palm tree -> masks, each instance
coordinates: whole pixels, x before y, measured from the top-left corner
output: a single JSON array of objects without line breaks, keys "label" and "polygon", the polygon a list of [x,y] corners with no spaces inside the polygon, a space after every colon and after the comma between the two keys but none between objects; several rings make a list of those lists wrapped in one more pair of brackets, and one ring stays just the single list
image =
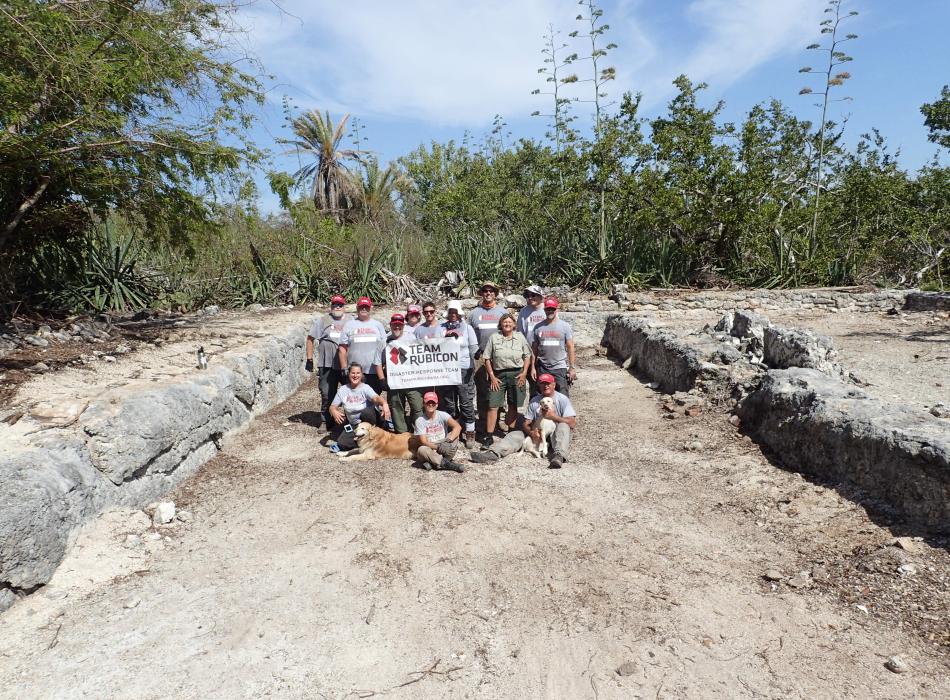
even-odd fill
[{"label": "palm tree", "polygon": [[353,149],[341,149],[340,145],[344,137],[349,114],[344,115],[338,124],[334,125],[328,112],[322,115],[319,111],[313,110],[291,120],[292,128],[298,139],[282,142],[294,146],[294,152],[312,154],[315,160],[299,169],[293,176],[298,187],[312,179],[311,195],[318,210],[330,215],[338,224],[342,221],[346,212],[355,205],[355,192],[354,183],[345,161],[350,160],[360,161],[360,151]]},{"label": "palm tree", "polygon": [[381,168],[376,158],[371,158],[363,163],[364,167],[361,177],[356,181],[356,197],[363,219],[378,229],[389,214],[393,212],[395,207],[392,197],[394,191],[403,182],[404,177],[394,163],[390,163],[386,168]]}]

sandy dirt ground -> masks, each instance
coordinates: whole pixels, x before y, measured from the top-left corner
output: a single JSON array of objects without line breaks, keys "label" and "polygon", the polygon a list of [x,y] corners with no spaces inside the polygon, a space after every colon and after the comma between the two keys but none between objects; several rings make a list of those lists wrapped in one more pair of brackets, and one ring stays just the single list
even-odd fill
[{"label": "sandy dirt ground", "polygon": [[[582,418],[570,463],[558,472],[521,453],[493,465],[471,465],[465,474],[427,472],[396,460],[343,465],[322,446],[307,419],[317,402],[312,383],[233,438],[222,453],[172,495],[185,519],[155,530],[141,511],[112,511],[87,526],[51,584],[0,616],[0,698],[98,697],[517,698],[843,698],[950,697],[950,582],[947,543],[906,539],[907,550],[889,545],[897,532],[871,521],[864,510],[832,489],[777,468],[710,408],[694,419],[662,408],[660,398],[624,370],[589,351],[573,395]],[[894,674],[883,665],[891,655],[901,655],[909,670]],[[901,575],[896,568],[909,562],[916,573]]]}]

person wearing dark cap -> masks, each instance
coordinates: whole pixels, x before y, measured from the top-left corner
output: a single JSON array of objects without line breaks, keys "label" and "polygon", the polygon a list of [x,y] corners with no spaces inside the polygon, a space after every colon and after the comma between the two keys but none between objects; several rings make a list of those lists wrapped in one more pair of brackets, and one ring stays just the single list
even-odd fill
[{"label": "person wearing dark cap", "polygon": [[359,298],[357,302],[357,318],[350,320],[344,325],[338,353],[341,367],[348,367],[355,362],[362,367],[365,376],[364,380],[377,394],[381,392],[384,379],[383,370],[379,363],[383,349],[385,348],[387,333],[382,323],[370,317],[372,301],[366,296]]},{"label": "person wearing dark cap", "polygon": [[[387,400],[391,410],[392,420],[395,432],[400,433],[410,432],[416,421],[423,411],[423,396],[419,389],[393,389],[387,387]],[[381,367],[386,368],[386,356],[392,343],[401,339],[411,341],[412,337],[406,329],[404,316],[398,313],[392,315],[390,319],[390,333],[386,340],[386,346],[383,351],[380,362]],[[406,409],[407,403],[409,408],[409,423],[406,419]]]},{"label": "person wearing dark cap", "polygon": [[[524,416],[519,416],[519,429],[509,432],[504,439],[496,442],[484,451],[471,454],[470,459],[477,463],[490,463],[521,450],[524,445],[525,438],[529,436],[537,442],[544,438],[541,433],[541,419],[551,420],[555,425],[555,431],[550,435],[549,468],[559,470],[568,459],[572,433],[576,426],[576,412],[569,398],[556,390],[555,378],[551,374],[543,373],[538,378],[539,393],[532,397]],[[553,401],[550,410],[541,404],[542,398],[549,398]]]},{"label": "person wearing dark cap", "polygon": [[475,374],[476,396],[478,419],[478,429],[484,436],[488,405],[489,379],[484,363],[480,361],[489,339],[498,330],[498,322],[505,313],[505,309],[497,305],[498,286],[494,282],[486,281],[480,285],[479,292],[482,299],[481,303],[470,312],[467,321],[475,332],[478,340],[479,349],[475,357],[477,361]]},{"label": "person wearing dark cap", "polygon": [[318,381],[321,398],[321,413],[324,428],[329,429],[333,419],[329,412],[329,408],[340,384],[344,381],[338,351],[344,325],[353,317],[343,311],[346,301],[342,295],[336,294],[331,299],[329,313],[315,318],[306,340],[306,371],[314,372],[315,343],[316,345],[316,365],[318,369]]},{"label": "person wearing dark cap", "polygon": [[424,413],[414,423],[414,431],[421,444],[417,451],[417,455],[425,468],[464,472],[464,465],[452,460],[458,450],[461,425],[447,413],[438,410],[439,397],[433,390],[424,395]]},{"label": "person wearing dark cap", "polygon": [[558,300],[554,297],[550,297],[543,302],[546,318],[534,328],[529,339],[535,358],[535,371],[539,374],[546,373],[554,376],[557,383],[557,391],[565,395],[569,395],[569,387],[576,377],[576,356],[572,328],[568,323],[558,318]]}]

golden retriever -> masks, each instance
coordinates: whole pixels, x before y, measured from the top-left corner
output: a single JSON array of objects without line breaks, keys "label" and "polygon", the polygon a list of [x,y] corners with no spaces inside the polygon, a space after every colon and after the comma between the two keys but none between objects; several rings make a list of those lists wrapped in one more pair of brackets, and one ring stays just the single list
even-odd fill
[{"label": "golden retriever", "polygon": [[421,444],[417,436],[407,433],[394,434],[366,422],[362,422],[355,428],[354,435],[357,444],[356,448],[344,454],[339,454],[340,461],[362,461],[378,459],[413,459],[416,455],[416,451]]}]

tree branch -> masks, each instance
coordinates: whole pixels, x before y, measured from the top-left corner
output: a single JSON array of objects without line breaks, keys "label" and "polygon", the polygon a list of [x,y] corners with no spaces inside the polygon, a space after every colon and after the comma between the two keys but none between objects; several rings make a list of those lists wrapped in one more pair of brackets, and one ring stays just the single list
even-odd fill
[{"label": "tree branch", "polygon": [[25,200],[21,203],[12,219],[5,225],[0,235],[0,250],[5,247],[7,241],[28,211],[33,208],[42,196],[50,183],[51,179],[49,175],[44,175],[39,178],[37,186],[33,193]]}]

